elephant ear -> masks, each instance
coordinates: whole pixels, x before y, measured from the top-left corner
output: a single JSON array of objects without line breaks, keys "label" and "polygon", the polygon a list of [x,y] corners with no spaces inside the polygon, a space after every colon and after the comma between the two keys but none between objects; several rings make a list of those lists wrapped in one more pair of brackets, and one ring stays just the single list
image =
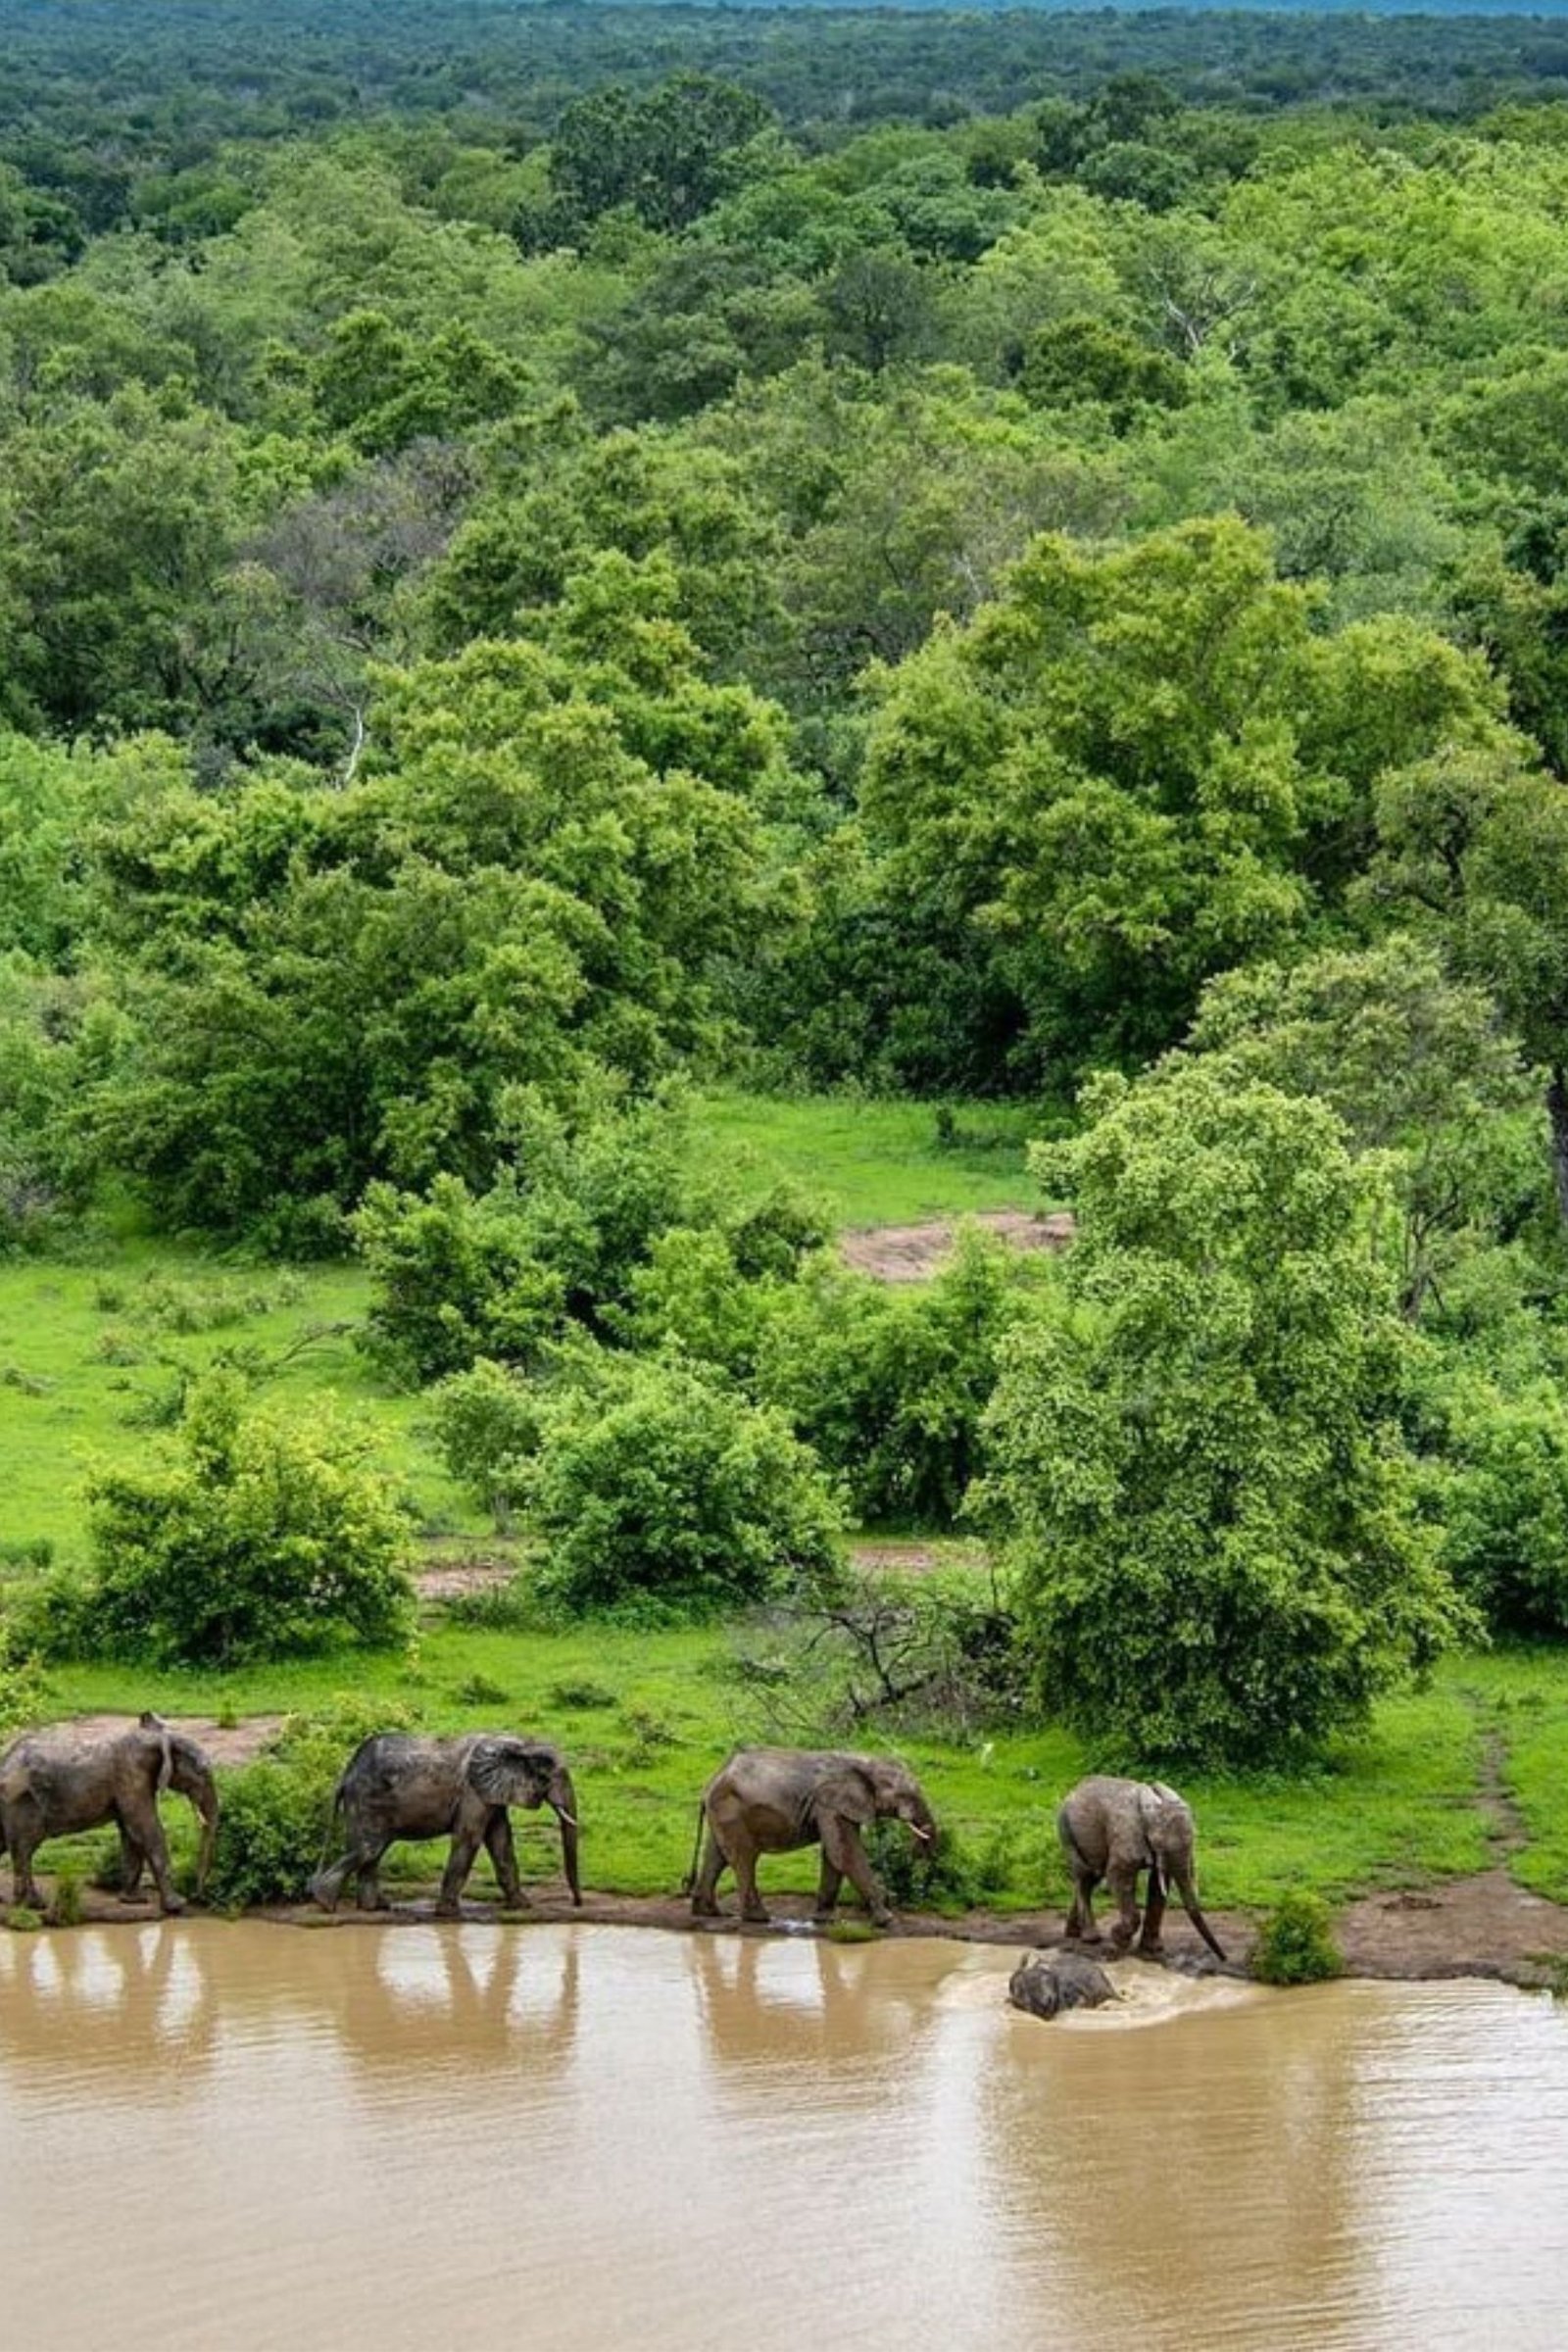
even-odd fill
[{"label": "elephant ear", "polygon": [[480,1740],[470,1753],[465,1777],[481,1801],[492,1805],[538,1804],[554,1759],[547,1752],[518,1739],[497,1736]]},{"label": "elephant ear", "polygon": [[861,1826],[877,1818],[876,1792],[866,1773],[851,1763],[845,1763],[818,1782],[811,1800],[811,1812],[817,1817],[827,1813]]}]

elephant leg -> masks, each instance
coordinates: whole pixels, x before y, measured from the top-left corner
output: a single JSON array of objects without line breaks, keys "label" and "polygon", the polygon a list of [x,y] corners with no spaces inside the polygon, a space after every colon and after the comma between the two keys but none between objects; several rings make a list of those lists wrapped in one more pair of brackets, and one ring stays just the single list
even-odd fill
[{"label": "elephant leg", "polygon": [[390,1908],[389,1901],[382,1891],[379,1881],[379,1869],[390,1839],[362,1849],[348,1859],[347,1868],[352,1869],[357,1881],[357,1907],[363,1911],[377,1912]]},{"label": "elephant leg", "polygon": [[727,1859],[710,1826],[707,1831],[700,1867],[692,1889],[691,1908],[693,1918],[710,1918],[721,1915],[716,1892],[718,1880],[727,1865]]},{"label": "elephant leg", "polygon": [[8,1840],[12,1863],[13,1890],[12,1899],[15,1906],[38,1910],[43,1908],[43,1899],[32,1873],[32,1857],[41,1839],[37,1831],[29,1824],[14,1822]]},{"label": "elephant leg", "polygon": [[163,1911],[173,1916],[183,1911],[184,1903],[172,1884],[167,1840],[155,1805],[150,1802],[145,1811],[140,1806],[121,1818],[122,1836],[130,1838],[140,1849],[152,1874]]},{"label": "elephant leg", "polygon": [[891,1925],[893,1917],[883,1889],[874,1875],[855,1825],[830,1815],[823,1823],[821,1837],[824,1870],[829,1867],[849,1878],[873,1921],[880,1926]]},{"label": "elephant leg", "polygon": [[1123,1952],[1130,1946],[1138,1933],[1140,1921],[1137,1899],[1138,1865],[1112,1862],[1106,1874],[1106,1886],[1118,1904],[1118,1916],[1110,1931],[1111,1942],[1118,1952]]},{"label": "elephant leg", "polygon": [[121,1821],[119,1825],[120,1858],[119,1888],[120,1900],[134,1900],[138,1893],[146,1858],[142,1849]]},{"label": "elephant leg", "polygon": [[1157,1870],[1151,1868],[1141,1936],[1138,1948],[1145,1956],[1161,1957],[1163,1953],[1161,1932],[1167,1897],[1161,1876]]},{"label": "elephant leg", "polygon": [[1065,1925],[1065,1935],[1070,1939],[1097,1943],[1102,1940],[1094,1920],[1093,1895],[1099,1876],[1075,1868],[1073,1875],[1073,1900]]},{"label": "elephant leg", "polygon": [[436,1904],[436,1916],[455,1919],[460,1913],[460,1897],[477,1856],[481,1834],[461,1827],[453,1833],[449,1859],[443,1877]]},{"label": "elephant leg", "polygon": [[757,1924],[766,1924],[770,1917],[761,1900],[757,1884],[757,1849],[748,1838],[738,1836],[733,1838],[730,1858],[735,1872],[743,1920]]},{"label": "elephant leg", "polygon": [[814,1915],[818,1920],[826,1920],[832,1917],[843,1882],[843,1872],[830,1861],[824,1845],[815,1904]]},{"label": "elephant leg", "polygon": [[505,1807],[496,1807],[484,1829],[484,1842],[491,1858],[505,1906],[514,1910],[526,1907],[528,1899],[520,1881],[510,1815]]}]

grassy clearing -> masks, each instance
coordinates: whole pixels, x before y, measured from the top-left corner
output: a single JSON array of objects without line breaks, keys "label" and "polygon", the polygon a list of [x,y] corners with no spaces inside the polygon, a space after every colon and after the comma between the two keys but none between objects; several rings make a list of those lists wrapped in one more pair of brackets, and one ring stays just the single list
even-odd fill
[{"label": "grassy clearing", "polygon": [[[143,1674],[98,1665],[57,1671],[50,1694],[60,1713],[157,1706],[171,1712],[243,1715],[318,1705],[349,1688],[414,1709],[433,1731],[507,1725],[556,1736],[573,1760],[584,1811],[584,1883],[609,1893],[673,1893],[690,1862],[698,1790],[732,1744],[778,1737],[764,1693],[736,1675],[737,1642],[721,1628],[651,1635],[597,1628],[555,1636],[478,1631],[440,1622],[407,1654],[329,1659],[228,1677]],[[1568,1900],[1568,1855],[1550,1818],[1550,1791],[1568,1717],[1568,1670],[1555,1673],[1555,1697],[1539,1701],[1541,1676],[1534,1662],[1459,1660],[1428,1690],[1385,1702],[1371,1735],[1315,1774],[1246,1781],[1183,1781],[1199,1814],[1203,1895],[1215,1907],[1270,1905],[1289,1889],[1308,1886],[1336,1900],[1371,1887],[1415,1885],[1484,1867],[1488,1825],[1477,1805],[1487,1726],[1498,1710],[1532,1727],[1515,1760],[1528,1818],[1541,1835],[1519,1859],[1523,1880]],[[912,1737],[899,1743],[960,1842],[987,1904],[1004,1912],[1060,1908],[1068,1893],[1053,1826],[1056,1800],[1091,1762],[1071,1736],[1051,1728],[960,1743]],[[552,1830],[520,1815],[528,1871],[553,1878],[558,1866]],[[768,1862],[763,1884],[805,1892],[815,1883],[809,1855]],[[412,1848],[401,1859],[406,1876],[428,1877],[433,1853]]]},{"label": "grassy clearing", "polygon": [[[428,1535],[484,1539],[487,1527],[446,1477],[422,1428],[420,1399],[385,1389],[355,1349],[351,1328],[367,1310],[368,1281],[355,1265],[290,1269],[258,1265],[133,1234],[105,1235],[75,1259],[0,1261],[0,1458],[7,1468],[3,1543],[18,1546],[47,1541],[69,1561],[82,1546],[81,1488],[93,1465],[134,1461],[155,1439],[182,1376],[235,1350],[270,1365],[268,1394],[303,1402],[328,1395],[372,1429],[380,1458],[402,1481]],[[699,1100],[693,1116],[693,1162],[746,1194],[787,1175],[810,1189],[845,1224],[890,1222],[1038,1203],[1023,1158],[1032,1115],[1015,1105],[960,1106],[955,1147],[940,1148],[933,1106],[834,1098],[783,1102],[723,1093]]]},{"label": "grassy clearing", "polygon": [[364,1316],[368,1289],[361,1270],[346,1265],[297,1270],[229,1262],[173,1245],[129,1239],[106,1245],[91,1263],[21,1260],[0,1264],[0,1457],[7,1467],[3,1538],[9,1546],[48,1541],[66,1561],[79,1555],[83,1539],[82,1488],[94,1465],[132,1463],[156,1443],[183,1377],[230,1353],[268,1368],[267,1395],[303,1403],[329,1396],[372,1430],[378,1458],[401,1480],[424,1526],[479,1532],[482,1525],[447,1479],[422,1434],[419,1398],[391,1393],[377,1382],[354,1348],[351,1327]]},{"label": "grassy clearing", "polygon": [[708,1167],[720,1169],[740,1189],[761,1191],[780,1174],[793,1178],[820,1199],[846,1226],[911,1222],[995,1209],[1034,1209],[1043,1203],[1026,1165],[1026,1144],[1039,1130],[1039,1113],[1022,1104],[965,1103],[952,1106],[956,1130],[951,1144],[940,1141],[935,1104],[843,1097],[792,1099],[718,1092],[699,1100],[693,1117],[694,1139]]}]

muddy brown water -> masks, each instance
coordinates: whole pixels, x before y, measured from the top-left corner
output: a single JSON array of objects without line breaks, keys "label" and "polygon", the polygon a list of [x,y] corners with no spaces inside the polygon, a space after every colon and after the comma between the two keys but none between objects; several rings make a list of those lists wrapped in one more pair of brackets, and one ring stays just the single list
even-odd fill
[{"label": "muddy brown water", "polygon": [[1484,1984],[1348,1984],[1286,1995],[1178,1980],[1127,1963],[1123,2006],[1047,2026],[1004,2007],[1009,1951],[909,1938],[876,1946],[549,1926],[341,1934],[198,1922],[0,1938],[0,2338],[69,2352],[391,2352],[460,2343],[478,2352],[848,2345],[1069,2352],[1104,2341],[1163,2347],[1559,2347],[1568,2341],[1568,2014],[1541,1996]]}]

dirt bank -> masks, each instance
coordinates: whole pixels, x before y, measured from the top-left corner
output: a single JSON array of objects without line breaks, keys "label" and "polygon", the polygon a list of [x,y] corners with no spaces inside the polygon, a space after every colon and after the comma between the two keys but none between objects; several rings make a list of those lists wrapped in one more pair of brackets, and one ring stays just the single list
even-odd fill
[{"label": "dirt bank", "polygon": [[[1568,1909],[1524,1891],[1500,1868],[1423,1891],[1368,1896],[1345,1908],[1335,1924],[1350,1976],[1397,1981],[1478,1977],[1537,1987],[1551,1982],[1551,1962],[1568,1963]],[[563,1894],[546,1887],[533,1896],[525,1913],[505,1915],[512,1924],[584,1924],[754,1936],[809,1933],[810,1897],[773,1897],[771,1927],[742,1927],[732,1915],[719,1923],[693,1923],[686,1902],[678,1897],[587,1894],[580,1911]],[[1054,1910],[1023,1914],[969,1913],[959,1918],[906,1912],[894,1932],[1020,1948],[1060,1939],[1062,1915]],[[434,1922],[433,1887],[395,1901],[387,1912],[364,1915],[348,1905],[328,1919],[312,1905],[271,1906],[259,1915],[271,1923],[318,1932],[380,1930]],[[94,1925],[142,1924],[159,1916],[152,1901],[125,1903],[95,1889],[83,1891],[84,1919]],[[1244,1973],[1253,1935],[1252,1921],[1238,1912],[1209,1914],[1238,1973]],[[1167,1933],[1167,1949],[1174,1965],[1208,1974],[1213,1966],[1189,1928],[1175,1920]],[[464,1922],[496,1922],[503,1916],[495,1904],[474,1898],[463,1903]]]},{"label": "dirt bank", "polygon": [[[956,1221],[943,1220],[920,1224],[889,1225],[846,1230],[840,1237],[840,1253],[851,1266],[891,1284],[930,1280],[954,1250]],[[1067,1248],[1075,1229],[1071,1213],[1031,1214],[1015,1211],[979,1212],[970,1221],[1020,1250],[1056,1251]]]}]

